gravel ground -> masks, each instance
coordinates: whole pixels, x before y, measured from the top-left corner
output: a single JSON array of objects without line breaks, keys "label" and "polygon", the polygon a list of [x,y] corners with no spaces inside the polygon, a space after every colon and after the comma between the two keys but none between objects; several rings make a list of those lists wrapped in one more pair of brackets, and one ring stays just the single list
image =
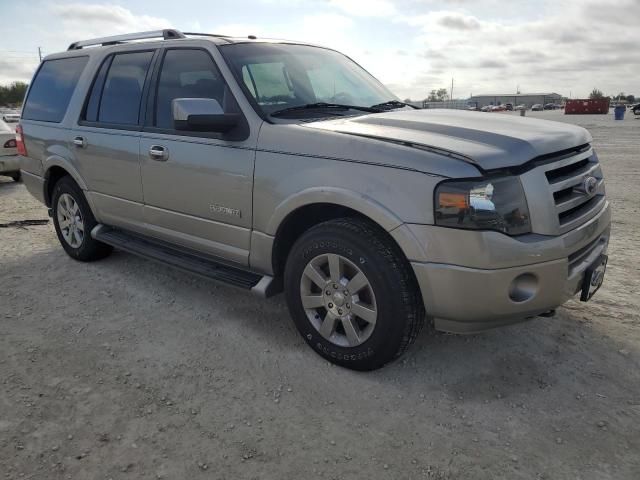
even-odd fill
[{"label": "gravel ground", "polygon": [[[494,479],[640,479],[640,270],[640,203],[637,197],[640,169],[638,154],[640,120],[613,121],[612,116],[565,116],[560,112],[536,112],[528,115],[578,123],[590,129],[607,177],[607,190],[615,211],[607,280],[591,303],[570,302],[552,319],[540,319],[474,336],[422,335],[403,360],[373,373],[357,373],[329,365],[305,346],[289,319],[282,295],[266,302],[244,292],[204,281],[121,252],[95,264],[82,264],[69,259],[58,244],[52,225],[0,229],[0,478],[14,479],[281,479],[285,478]],[[46,209],[29,196],[23,185],[0,179],[0,222],[47,218]]]}]

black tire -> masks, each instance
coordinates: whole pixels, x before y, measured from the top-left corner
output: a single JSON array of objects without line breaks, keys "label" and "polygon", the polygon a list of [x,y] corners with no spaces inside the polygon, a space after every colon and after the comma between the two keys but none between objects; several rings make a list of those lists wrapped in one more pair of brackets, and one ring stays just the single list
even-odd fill
[{"label": "black tire", "polygon": [[[113,250],[111,246],[98,241],[92,238],[90,234],[91,230],[97,225],[96,221],[82,191],[71,177],[65,176],[60,179],[54,186],[52,198],[53,218],[55,229],[59,240],[66,253],[73,259],[85,262],[93,261],[101,259],[109,255]],[[64,194],[70,195],[77,204],[79,208],[84,226],[84,233],[81,244],[75,248],[66,241],[63,235],[59,222],[58,210],[60,197]]]},{"label": "black tire", "polygon": [[[287,259],[284,277],[285,294],[293,321],[307,343],[321,356],[333,363],[355,370],[367,371],[376,369],[401,356],[413,342],[424,323],[425,313],[419,288],[409,264],[399,248],[386,232],[370,222],[354,218],[343,218],[324,222],[306,231],[294,244]],[[311,260],[325,254],[337,254],[356,265],[366,277],[374,294],[377,307],[377,317],[372,333],[362,344],[355,346],[339,346],[323,337],[307,316],[301,297],[301,283],[305,268]]]},{"label": "black tire", "polygon": [[21,172],[16,172],[11,174],[10,173],[10,177],[16,182],[20,182],[21,178]]},{"label": "black tire", "polygon": [[634,111],[633,109],[633,114],[636,115],[640,115],[640,109],[635,109]]}]

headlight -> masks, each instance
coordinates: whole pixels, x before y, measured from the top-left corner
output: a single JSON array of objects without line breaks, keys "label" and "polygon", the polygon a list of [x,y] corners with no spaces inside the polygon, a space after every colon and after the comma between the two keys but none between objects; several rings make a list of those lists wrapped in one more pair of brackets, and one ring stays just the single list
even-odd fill
[{"label": "headlight", "polygon": [[502,177],[493,179],[479,180],[466,180],[444,181],[437,186],[435,196],[435,225],[465,229],[488,230],[495,230],[511,235],[517,235],[531,232],[529,213],[525,196],[520,180],[516,177]]}]

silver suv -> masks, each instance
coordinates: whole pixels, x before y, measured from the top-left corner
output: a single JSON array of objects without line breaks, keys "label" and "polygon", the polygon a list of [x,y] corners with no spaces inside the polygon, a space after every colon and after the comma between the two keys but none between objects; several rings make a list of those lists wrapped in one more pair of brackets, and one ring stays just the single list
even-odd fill
[{"label": "silver suv", "polygon": [[31,193],[49,207],[59,240],[70,257],[84,262],[104,258],[115,247],[269,297],[284,290],[291,316],[306,342],[327,360],[357,370],[375,369],[403,354],[427,319],[437,330],[468,333],[548,314],[576,294],[587,301],[603,281],[610,226],[610,209],[605,194],[602,172],[587,130],[565,124],[505,115],[486,116],[474,112],[418,109],[403,103],[355,62],[334,50],[293,42],[228,37],[166,30],[76,42],[65,52],[49,56],[41,63],[28,91],[17,136],[24,182]]}]

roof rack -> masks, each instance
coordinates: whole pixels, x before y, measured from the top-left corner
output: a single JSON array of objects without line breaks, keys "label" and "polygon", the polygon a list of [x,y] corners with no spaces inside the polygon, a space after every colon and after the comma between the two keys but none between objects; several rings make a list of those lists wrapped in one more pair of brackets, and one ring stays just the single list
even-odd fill
[{"label": "roof rack", "polygon": [[130,41],[155,38],[163,38],[164,40],[173,39],[186,38],[184,33],[174,29],[163,29],[165,30],[160,30],[126,34],[80,41],[72,43],[68,48],[68,50],[78,50],[84,47],[97,45],[108,46]]},{"label": "roof rack", "polygon": [[184,35],[193,36],[203,36],[208,37],[219,38],[223,40],[225,40],[229,43],[233,43],[228,39],[233,38],[233,37],[229,35],[217,34],[204,33],[190,32],[183,32]]},{"label": "roof rack", "polygon": [[217,34],[206,33],[188,32],[183,32],[183,35],[196,36],[203,36],[219,38],[233,38],[229,35]]}]

